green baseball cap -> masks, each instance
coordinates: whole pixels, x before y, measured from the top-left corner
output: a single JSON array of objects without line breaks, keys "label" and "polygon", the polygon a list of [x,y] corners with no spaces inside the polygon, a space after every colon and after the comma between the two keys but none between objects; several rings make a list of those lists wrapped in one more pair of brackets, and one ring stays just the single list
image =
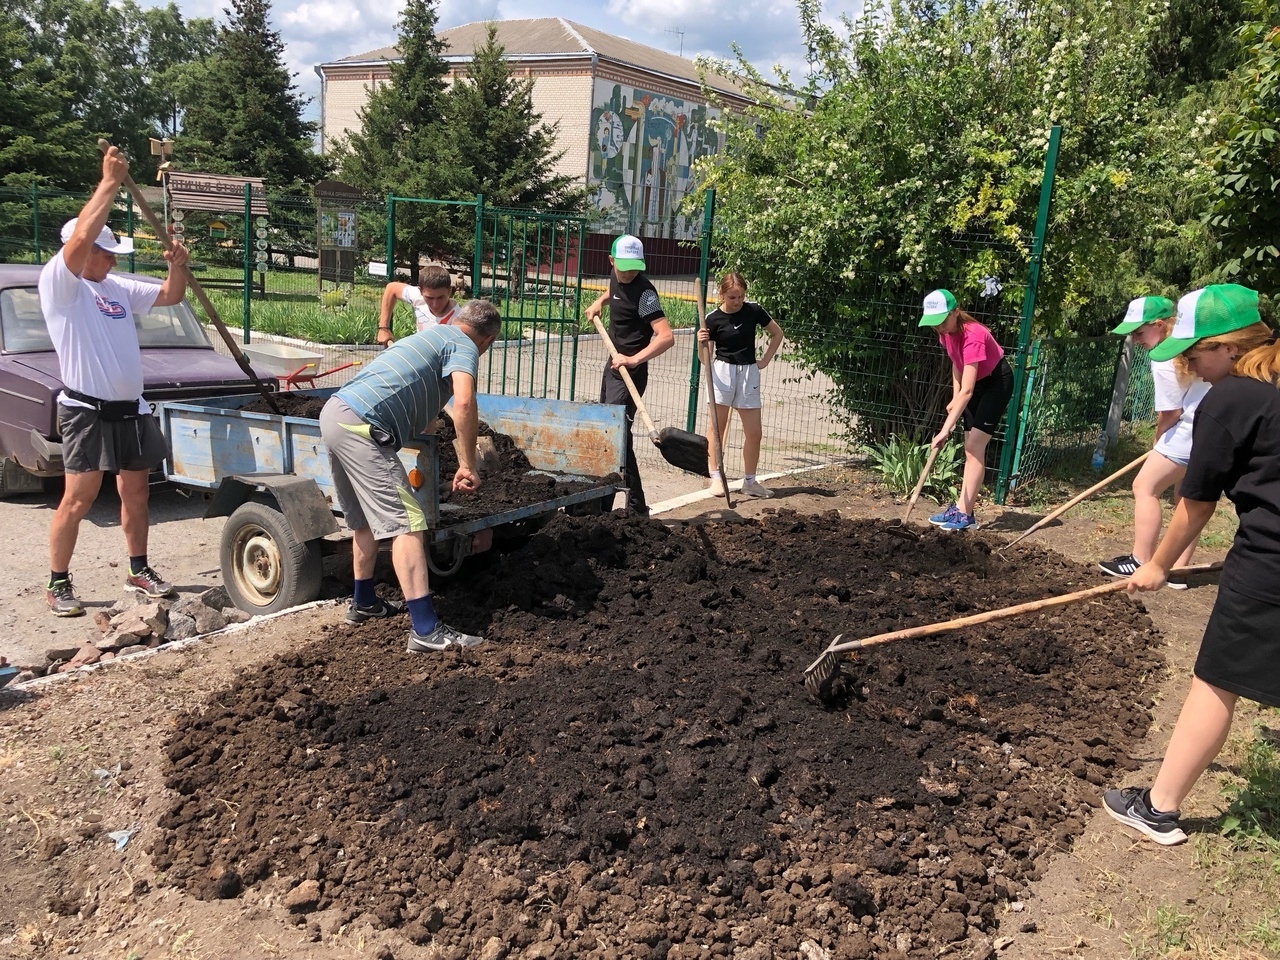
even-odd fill
[{"label": "green baseball cap", "polygon": [[615,268],[620,271],[644,271],[646,268],[644,260],[644,251],[642,241],[633,235],[621,235],[615,239],[612,245],[610,255],[613,259]]},{"label": "green baseball cap", "polygon": [[1134,299],[1129,304],[1122,322],[1110,332],[1119,335],[1126,335],[1149,323],[1175,316],[1174,302],[1164,297],[1147,296]]},{"label": "green baseball cap", "polygon": [[918,325],[922,327],[934,327],[940,325],[957,305],[954,295],[946,289],[937,289],[928,294],[925,298],[923,304],[923,315]]},{"label": "green baseball cap", "polygon": [[1152,360],[1168,360],[1188,350],[1201,339],[1220,335],[1244,328],[1260,321],[1258,292],[1237,284],[1218,284],[1188,293],[1179,300],[1177,307],[1177,318],[1170,336],[1150,351],[1149,355]]}]

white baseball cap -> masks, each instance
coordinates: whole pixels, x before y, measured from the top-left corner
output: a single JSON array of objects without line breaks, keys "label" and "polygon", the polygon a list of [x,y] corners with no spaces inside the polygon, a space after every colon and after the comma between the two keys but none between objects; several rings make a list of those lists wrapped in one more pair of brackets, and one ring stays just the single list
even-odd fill
[{"label": "white baseball cap", "polygon": [[[134,252],[134,246],[133,239],[129,237],[120,237],[104,224],[94,245],[107,252],[113,254],[129,254]],[[64,244],[68,242],[75,230],[78,221],[78,217],[68,221],[61,230],[61,239]]]}]

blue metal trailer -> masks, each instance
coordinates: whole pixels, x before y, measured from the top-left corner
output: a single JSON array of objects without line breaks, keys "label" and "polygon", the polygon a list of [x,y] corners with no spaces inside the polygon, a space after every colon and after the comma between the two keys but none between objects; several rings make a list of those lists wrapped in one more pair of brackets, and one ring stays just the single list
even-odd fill
[{"label": "blue metal trailer", "polygon": [[[241,411],[258,398],[257,394],[201,401],[160,403],[155,411],[172,452],[164,473],[172,483],[213,493],[206,517],[227,516],[220,552],[223,581],[235,605],[252,614],[273,612],[315,599],[320,589],[322,554],[350,538],[334,515],[340,513],[318,420]],[[569,479],[620,476],[624,469],[626,425],[623,406],[480,394],[478,400],[479,416],[496,432],[510,436],[528,458],[533,469]],[[398,453],[412,479],[421,480],[414,493],[427,518],[428,563],[438,576],[455,572],[466,557],[490,547],[496,534],[530,532],[561,509],[608,509],[622,482],[598,482],[574,493],[471,520],[453,521],[449,504],[441,504],[436,436],[413,437]],[[292,392],[325,399],[334,392],[332,388]]]}]

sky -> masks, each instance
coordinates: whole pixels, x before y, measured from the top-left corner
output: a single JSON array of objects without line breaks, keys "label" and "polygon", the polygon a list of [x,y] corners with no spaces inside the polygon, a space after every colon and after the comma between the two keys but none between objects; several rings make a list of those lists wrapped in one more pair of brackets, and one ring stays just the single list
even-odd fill
[{"label": "sky", "polygon": [[[702,54],[731,60],[733,43],[738,43],[749,62],[768,77],[776,80],[775,64],[790,70],[793,80],[803,80],[805,64],[795,0],[439,0],[438,31],[474,21],[520,19],[556,16],[689,58]],[[272,0],[271,23],[285,44],[285,61],[300,92],[313,99],[303,118],[318,120],[319,78],[314,68],[319,64],[397,43],[395,26],[403,4],[394,0]],[[212,17],[221,23],[226,22],[226,0],[174,0],[185,18]],[[841,13],[858,9],[862,0],[823,0],[823,20],[834,27]],[[164,6],[169,0],[140,0],[142,6]]]}]

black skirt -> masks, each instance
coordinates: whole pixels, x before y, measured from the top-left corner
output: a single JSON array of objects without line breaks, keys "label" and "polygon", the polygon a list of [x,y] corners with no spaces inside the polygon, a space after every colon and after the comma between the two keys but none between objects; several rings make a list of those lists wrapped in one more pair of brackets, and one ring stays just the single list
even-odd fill
[{"label": "black skirt", "polygon": [[1245,596],[1221,583],[1216,602],[1208,622],[1193,672],[1199,679],[1213,686],[1269,706],[1280,707],[1280,606]]}]

